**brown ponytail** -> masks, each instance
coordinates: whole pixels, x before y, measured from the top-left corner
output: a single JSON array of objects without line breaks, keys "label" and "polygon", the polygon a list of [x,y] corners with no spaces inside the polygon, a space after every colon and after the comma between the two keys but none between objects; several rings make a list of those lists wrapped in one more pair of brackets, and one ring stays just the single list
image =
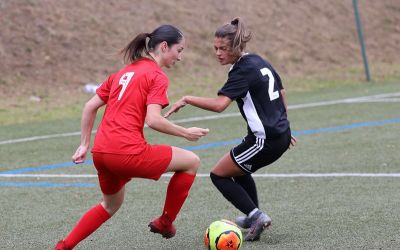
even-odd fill
[{"label": "brown ponytail", "polygon": [[129,62],[131,63],[136,60],[142,57],[144,52],[146,55],[150,55],[147,47],[146,40],[150,35],[149,33],[140,33],[120,52],[123,54],[124,60],[127,64]]},{"label": "brown ponytail", "polygon": [[181,31],[175,27],[171,25],[162,25],[156,29],[151,33],[141,33],[134,38],[125,48],[121,50],[121,54],[123,54],[125,62],[131,63],[138,59],[143,58],[144,54],[150,56],[149,52],[153,51],[161,42],[166,41],[168,46],[179,43],[182,39],[183,35]]},{"label": "brown ponytail", "polygon": [[245,49],[246,45],[247,42],[250,41],[251,37],[251,32],[247,30],[242,20],[238,17],[234,18],[231,22],[224,25],[217,29],[215,33],[215,37],[222,38],[227,38],[230,42],[232,51],[235,53],[240,54]]}]

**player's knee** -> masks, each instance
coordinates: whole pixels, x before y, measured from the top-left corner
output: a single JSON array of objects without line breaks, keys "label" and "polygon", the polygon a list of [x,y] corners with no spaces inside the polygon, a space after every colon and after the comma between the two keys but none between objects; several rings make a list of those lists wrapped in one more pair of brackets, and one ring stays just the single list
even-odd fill
[{"label": "player's knee", "polygon": [[119,202],[115,202],[109,203],[111,202],[106,203],[108,202],[103,202],[103,204],[102,204],[104,208],[110,215],[111,216],[113,216],[119,209],[122,205],[123,201],[117,201]]},{"label": "player's knee", "polygon": [[211,180],[215,186],[218,186],[219,180],[224,179],[224,177],[219,176],[215,174],[212,172],[210,172],[210,176]]},{"label": "player's knee", "polygon": [[199,156],[195,155],[197,154],[191,153],[190,160],[190,167],[189,171],[194,174],[196,173],[200,165],[200,160]]}]

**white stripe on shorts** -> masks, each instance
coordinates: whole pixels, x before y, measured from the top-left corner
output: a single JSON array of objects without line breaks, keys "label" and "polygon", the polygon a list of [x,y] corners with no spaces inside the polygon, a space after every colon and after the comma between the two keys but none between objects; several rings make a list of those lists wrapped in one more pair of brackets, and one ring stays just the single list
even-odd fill
[{"label": "white stripe on shorts", "polygon": [[240,154],[236,156],[235,155],[235,159],[239,159],[244,156],[248,153],[256,149],[257,147],[257,146],[255,143],[254,145]]},{"label": "white stripe on shorts", "polygon": [[[237,157],[235,157],[237,162],[240,164],[250,159],[259,152],[263,149],[264,144],[264,140],[260,138],[256,138],[256,148],[255,148],[249,152],[245,154],[241,154]],[[252,149],[254,147],[253,145]]]}]

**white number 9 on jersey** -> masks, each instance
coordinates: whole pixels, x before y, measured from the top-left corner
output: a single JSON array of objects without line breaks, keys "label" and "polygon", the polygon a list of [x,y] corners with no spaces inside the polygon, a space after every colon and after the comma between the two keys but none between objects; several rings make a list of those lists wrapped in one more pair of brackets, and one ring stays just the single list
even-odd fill
[{"label": "white number 9 on jersey", "polygon": [[122,76],[119,81],[119,85],[122,85],[122,88],[118,97],[118,101],[119,100],[123,97],[122,96],[126,89],[130,81],[134,74],[134,72],[127,72],[123,75]]}]

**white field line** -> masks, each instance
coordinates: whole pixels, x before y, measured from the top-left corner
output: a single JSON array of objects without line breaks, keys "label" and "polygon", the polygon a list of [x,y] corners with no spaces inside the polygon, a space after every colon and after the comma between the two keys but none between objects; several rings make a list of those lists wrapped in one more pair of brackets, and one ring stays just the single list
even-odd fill
[{"label": "white field line", "polygon": [[388,102],[386,103],[393,102],[400,102],[400,98],[383,98],[381,99],[371,99],[367,101],[361,100],[356,101],[353,103],[364,103],[369,102],[367,103],[377,102],[381,102],[383,103]]},{"label": "white field line", "polygon": [[[252,174],[253,177],[258,178],[290,178],[309,177],[313,178],[322,177],[400,177],[400,173],[302,173],[280,174],[274,174]],[[0,178],[97,178],[97,174],[0,174]],[[196,177],[209,177],[209,173],[198,173]],[[163,177],[170,177],[173,175],[169,173],[161,175]]]},{"label": "white field line", "polygon": [[0,178],[94,178],[98,176],[94,174],[0,174]]},{"label": "white field line", "polygon": [[[354,103],[369,102],[399,102],[400,98],[390,98],[393,97],[400,97],[400,92],[396,93],[392,93],[382,94],[367,96],[353,98],[349,98],[336,100],[319,102],[315,102],[306,104],[290,105],[288,107],[289,110],[331,105],[338,104]],[[39,140],[64,137],[75,136],[80,135],[80,132],[71,132],[69,133],[63,133],[47,135],[37,136],[15,139],[0,141],[0,145],[17,143],[22,142],[34,141]],[[176,120],[172,120],[172,122],[177,124],[182,123],[200,121],[221,119],[224,118],[240,116],[240,113],[230,113],[214,115],[188,118]],[[92,133],[96,133],[96,130],[93,130]]]}]

